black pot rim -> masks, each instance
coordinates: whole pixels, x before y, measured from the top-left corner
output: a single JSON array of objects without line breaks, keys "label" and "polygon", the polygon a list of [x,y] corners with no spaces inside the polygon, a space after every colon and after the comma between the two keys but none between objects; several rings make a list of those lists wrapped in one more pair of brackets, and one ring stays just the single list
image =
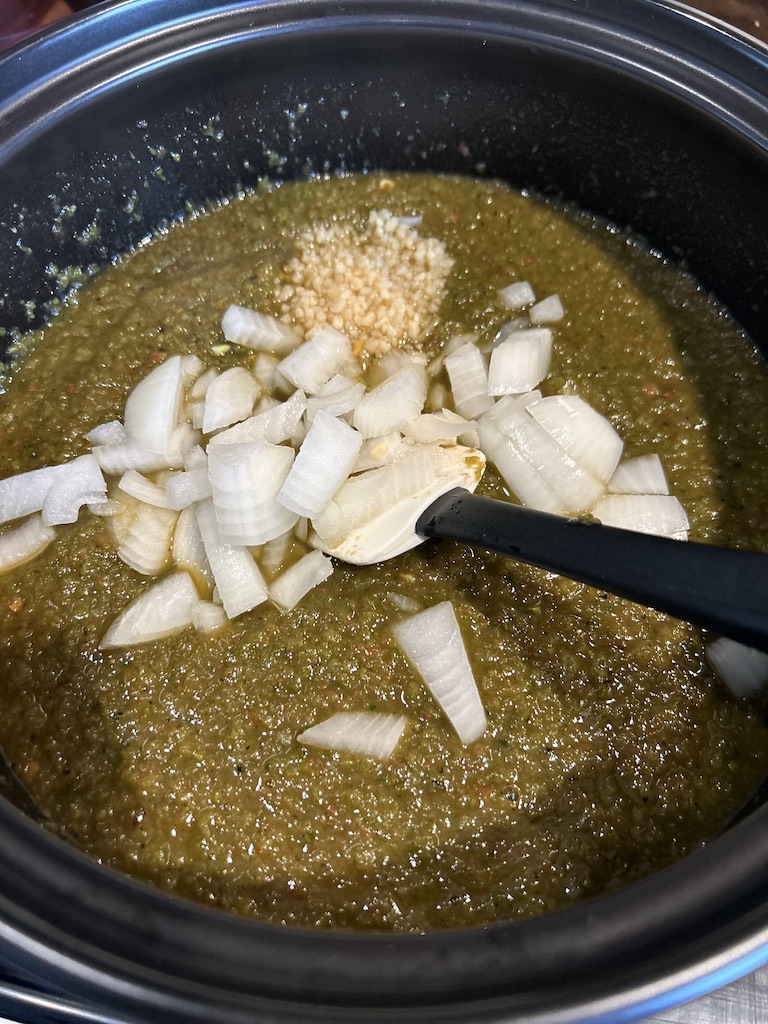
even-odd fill
[{"label": "black pot rim", "polygon": [[[121,1007],[131,1020],[141,1006],[175,1020],[228,1020],[523,1020],[538,1024],[583,1020],[625,1020],[703,993],[768,961],[768,808],[763,807],[717,840],[670,868],[623,891],[536,919],[471,930],[412,936],[307,932],[246,921],[166,895],[102,868],[0,800],[0,948],[9,962],[83,997]],[[362,32],[520,33],[537,46],[555,46],[673,92],[701,116],[725,123],[768,162],[765,88],[768,48],[680,4],[658,0],[552,0],[545,6],[529,0],[357,0],[330,6],[321,0],[234,1],[174,0],[109,0],[0,57],[0,162],[13,156],[50,123],[102,91],[208,46],[227,46],[234,39],[268,34]]]}]

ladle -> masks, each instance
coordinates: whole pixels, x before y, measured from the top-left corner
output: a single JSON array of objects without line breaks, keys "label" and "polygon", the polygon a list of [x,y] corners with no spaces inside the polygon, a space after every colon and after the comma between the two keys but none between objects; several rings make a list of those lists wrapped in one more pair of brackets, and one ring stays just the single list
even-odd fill
[{"label": "ladle", "polygon": [[703,627],[757,649],[768,652],[768,554],[671,539],[602,525],[593,519],[555,515],[470,493],[482,476],[482,467],[457,453],[452,479],[449,473],[430,494],[404,501],[350,534],[328,553],[355,564],[372,564],[400,554],[427,538],[449,539],[488,550],[563,575]]}]

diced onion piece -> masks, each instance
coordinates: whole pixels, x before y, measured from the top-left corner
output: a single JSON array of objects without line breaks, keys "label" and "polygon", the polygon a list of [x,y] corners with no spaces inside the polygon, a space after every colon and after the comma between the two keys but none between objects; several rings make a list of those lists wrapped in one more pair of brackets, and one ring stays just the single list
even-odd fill
[{"label": "diced onion piece", "polygon": [[514,318],[504,323],[495,336],[490,345],[483,346],[483,351],[491,351],[521,331],[525,331],[530,330],[532,325],[528,316],[525,315]]},{"label": "diced onion piece", "polygon": [[117,556],[136,571],[144,575],[157,575],[167,566],[170,558],[173,531],[179,514],[166,508],[161,508],[140,502],[132,519],[125,538],[118,548]]},{"label": "diced onion piece", "polygon": [[205,549],[219,595],[228,618],[232,619],[262,603],[268,596],[267,586],[252,556],[247,547],[227,544],[221,537],[212,500],[196,505],[198,522]]},{"label": "diced onion piece", "polygon": [[118,617],[106,632],[99,646],[104,650],[147,643],[173,635],[193,624],[193,611],[200,601],[195,585],[188,573],[177,571],[163,578],[142,592]]},{"label": "diced onion piece", "polygon": [[467,343],[450,354],[444,361],[451,385],[456,411],[467,419],[473,419],[490,410],[494,404],[493,398],[488,395],[488,374],[485,357],[474,344]]},{"label": "diced onion piece", "polygon": [[225,626],[228,620],[225,612],[221,605],[208,601],[200,600],[192,607],[192,624],[196,631],[203,633],[213,632]]},{"label": "diced onion piece", "polygon": [[0,572],[6,572],[32,559],[42,552],[52,541],[55,536],[55,530],[44,523],[41,516],[36,514],[17,526],[0,533]]},{"label": "diced onion piece", "polygon": [[151,452],[129,439],[123,442],[100,445],[93,447],[92,452],[103,472],[112,476],[119,476],[130,470],[135,470],[143,473],[156,471],[165,468],[177,468],[183,465],[181,461],[171,457],[166,453]]},{"label": "diced onion piece", "polygon": [[609,492],[629,494],[669,494],[669,489],[662,463],[658,455],[650,454],[625,460],[619,464],[608,482],[607,488]]},{"label": "diced onion piece", "polygon": [[207,468],[200,468],[196,469],[189,469],[184,472],[176,474],[169,479],[164,489],[167,507],[178,510],[184,509],[198,501],[204,500],[211,496],[212,490]]},{"label": "diced onion piece", "polygon": [[572,457],[527,413],[527,398],[512,408],[505,418],[490,417],[482,419],[478,425],[482,448],[493,461],[509,486],[526,506],[553,513],[580,512],[589,509],[604,491],[604,484],[590,473]]},{"label": "diced onion piece", "polygon": [[123,424],[118,421],[112,421],[98,425],[83,436],[88,441],[93,445],[120,444],[128,439],[128,433]]},{"label": "diced onion piece", "polygon": [[320,514],[337,491],[347,479],[355,463],[363,441],[361,434],[344,422],[321,410],[317,414],[277,497],[282,504],[299,515],[312,518]]},{"label": "diced onion piece", "polygon": [[446,358],[455,351],[468,344],[476,344],[478,340],[478,335],[474,333],[465,333],[458,335],[453,335],[444,343],[438,353],[429,363],[426,368],[427,372],[429,378],[434,378],[442,369]]},{"label": "diced onion piece", "polygon": [[386,592],[386,596],[390,603],[401,612],[412,613],[422,610],[422,606],[419,602],[408,596],[394,592]]},{"label": "diced onion piece", "polygon": [[442,410],[437,413],[423,414],[405,425],[404,432],[418,441],[424,443],[430,443],[440,441],[454,441],[467,430],[476,426],[475,421],[467,421],[462,417],[456,416],[449,410]]},{"label": "diced onion piece", "polygon": [[0,481],[0,523],[8,522],[40,511],[51,488],[60,470],[58,466],[40,468],[12,476]]},{"label": "diced onion piece", "polygon": [[383,761],[390,757],[401,737],[407,723],[406,716],[380,712],[361,711],[357,712],[340,712],[302,732],[296,739],[302,744],[326,749],[356,753]]},{"label": "diced onion piece", "polygon": [[302,391],[296,391],[287,401],[278,403],[214,436],[209,443],[209,450],[213,445],[247,442],[263,441],[272,444],[278,444],[291,438],[296,431],[307,406],[306,397]]},{"label": "diced onion piece", "polygon": [[712,669],[736,697],[746,697],[756,693],[768,683],[768,654],[754,649],[728,638],[721,638],[706,646],[705,651],[706,659]]},{"label": "diced onion piece", "polygon": [[226,543],[243,546],[258,546],[292,529],[299,517],[297,513],[285,507],[278,499],[278,493],[283,485],[294,461],[293,448],[258,442],[214,446],[210,449],[208,473],[211,482],[214,507],[221,538]]},{"label": "diced onion piece", "polygon": [[462,638],[457,618],[450,602],[446,601],[395,624],[393,630],[396,640],[407,656],[448,718],[463,744],[467,745],[476,740],[485,732],[487,720]]},{"label": "diced onion piece", "polygon": [[220,371],[213,367],[204,371],[194,382],[189,391],[189,398],[194,401],[200,401],[204,400],[210,385],[220,376]]},{"label": "diced onion piece", "polygon": [[361,448],[353,472],[358,473],[368,469],[377,468],[395,460],[401,452],[403,441],[401,433],[397,431],[393,431],[386,434],[366,439]]},{"label": "diced onion piece", "polygon": [[683,507],[677,498],[667,495],[608,494],[596,503],[591,512],[603,525],[679,539],[685,539],[689,526],[688,518]]},{"label": "diced onion piece", "polygon": [[608,420],[576,395],[558,395],[541,399],[527,405],[527,411],[554,439],[566,452],[597,479],[605,483],[611,478],[619,462],[623,448],[623,442]]},{"label": "diced onion piece", "polygon": [[230,305],[223,316],[221,324],[222,330],[227,341],[250,348],[272,353],[285,354],[300,346],[301,339],[291,327],[274,317],[242,306]]},{"label": "diced onion piece", "polygon": [[346,415],[354,410],[360,402],[365,394],[365,388],[363,384],[340,374],[337,374],[321,387],[316,396],[311,397],[307,403],[307,418],[311,424],[317,412],[321,409],[332,416],[339,417]]},{"label": "diced onion piece", "polygon": [[504,306],[511,309],[521,309],[535,302],[535,294],[533,289],[528,281],[518,281],[498,290],[498,296]]},{"label": "diced onion piece", "polygon": [[309,394],[316,394],[323,385],[354,360],[351,341],[343,334],[330,327],[322,327],[307,341],[292,352],[278,364],[277,372],[297,388]]},{"label": "diced onion piece", "polygon": [[555,323],[563,319],[565,312],[559,295],[553,294],[534,304],[529,311],[530,322],[535,325]]},{"label": "diced onion piece", "polygon": [[204,547],[195,509],[190,506],[181,511],[174,530],[172,548],[172,557],[177,566],[189,572],[202,591],[211,592],[213,585],[213,576]]},{"label": "diced onion piece", "polygon": [[365,438],[378,436],[400,428],[420,414],[425,403],[428,387],[426,372],[421,364],[412,363],[384,381],[365,395],[355,410],[353,420],[354,425]]},{"label": "diced onion piece", "polygon": [[494,349],[491,354],[488,378],[488,393],[493,396],[525,393],[530,391],[548,375],[552,351],[552,333],[547,327],[517,331]]},{"label": "diced onion piece", "polygon": [[262,568],[271,571],[279,569],[285,561],[294,545],[295,527],[265,543],[261,550],[259,561]]},{"label": "diced onion piece", "polygon": [[290,610],[312,589],[328,578],[333,571],[332,561],[320,551],[312,551],[305,555],[297,562],[281,574],[269,587],[269,598],[284,611]]},{"label": "diced onion piece", "polygon": [[130,438],[139,447],[156,454],[165,454],[171,445],[172,436],[177,426],[183,397],[184,375],[180,356],[173,356],[158,366],[135,387],[126,400],[124,412],[124,424]]},{"label": "diced onion piece", "polygon": [[176,507],[171,505],[168,498],[166,486],[161,486],[134,470],[130,470],[121,477],[118,486],[121,491],[134,497],[139,501],[162,508]]},{"label": "diced onion piece", "polygon": [[326,545],[332,547],[337,544],[356,527],[378,515],[404,498],[415,495],[429,487],[435,477],[434,465],[427,450],[418,449],[389,465],[368,471],[347,480],[321,515],[313,519],[313,527]]},{"label": "diced onion piece", "polygon": [[126,510],[124,503],[113,498],[107,498],[106,500],[87,506],[89,511],[96,516],[108,518],[124,514]]},{"label": "diced onion piece", "polygon": [[278,357],[266,352],[258,352],[255,358],[251,369],[255,377],[260,383],[266,392],[270,393],[274,390],[276,370],[279,361]]},{"label": "diced onion piece", "polygon": [[95,505],[107,502],[107,485],[98,463],[93,455],[85,455],[74,459],[60,467],[42,507],[43,522],[49,526],[73,523],[77,520],[81,508],[85,505]]},{"label": "diced onion piece", "polygon": [[199,357],[193,354],[181,355],[181,364],[182,372],[185,378],[185,383],[189,384],[199,377],[205,371],[205,366]]},{"label": "diced onion piece", "polygon": [[259,386],[252,374],[242,367],[233,367],[220,375],[211,383],[206,392],[202,429],[204,434],[209,434],[243,420],[250,416],[259,393]]},{"label": "diced onion piece", "polygon": [[368,387],[372,389],[404,370],[409,370],[414,368],[426,370],[427,360],[425,354],[410,349],[393,347],[377,358],[369,368],[367,376]]}]

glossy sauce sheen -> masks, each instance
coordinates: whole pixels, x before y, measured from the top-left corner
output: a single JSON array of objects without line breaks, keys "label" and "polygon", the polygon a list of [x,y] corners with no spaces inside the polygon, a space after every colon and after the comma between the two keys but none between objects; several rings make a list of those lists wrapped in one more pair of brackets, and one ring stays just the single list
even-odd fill
[{"label": "glossy sauce sheen", "polygon": [[[415,931],[534,915],[624,884],[669,864],[715,834],[768,770],[768,731],[756,707],[733,699],[704,666],[700,631],[621,600],[531,568],[445,543],[429,543],[387,564],[366,568],[341,565],[290,614],[265,603],[213,637],[186,633],[139,649],[101,653],[97,646],[108,624],[147,583],[119,560],[105,522],[85,513],[36,561],[0,578],[0,743],[42,807],[77,845],[110,865],[171,891],[262,919],[311,926]],[[275,313],[273,290],[299,230],[336,214],[364,218],[370,208],[423,217],[420,233],[443,239],[456,263],[429,351],[456,332],[476,331],[488,341],[509,314],[498,303],[495,289],[528,278],[541,298],[558,291],[566,309],[544,393],[575,391],[610,418],[625,440],[625,456],[658,452],[691,521],[691,539],[768,549],[768,524],[761,508],[768,472],[768,373],[723,311],[685,275],[607,225],[493,184],[454,179],[368,176],[267,188],[172,228],[85,287],[22,361],[0,403],[1,475],[55,463],[88,450],[82,436],[91,426],[120,416],[128,390],[166,353],[191,352],[222,368],[247,360],[245,351],[214,355],[222,312],[231,301]],[[456,609],[490,722],[484,738],[464,749],[391,637],[394,592],[427,606],[449,598]],[[302,747],[296,733],[340,709],[405,712],[410,724],[388,763]],[[503,494],[489,472],[481,490]]]}]

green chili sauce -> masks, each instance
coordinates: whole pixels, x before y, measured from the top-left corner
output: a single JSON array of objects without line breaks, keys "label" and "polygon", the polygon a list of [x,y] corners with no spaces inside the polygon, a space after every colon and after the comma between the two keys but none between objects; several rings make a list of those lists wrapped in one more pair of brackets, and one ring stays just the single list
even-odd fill
[{"label": "green chili sauce", "polygon": [[[100,652],[103,631],[147,583],[119,560],[105,520],[84,512],[38,559],[0,578],[0,743],[43,810],[73,842],[99,860],[168,891],[264,920],[309,926],[416,931],[534,915],[616,888],[669,864],[716,835],[768,769],[768,732],[756,705],[733,699],[704,665],[701,631],[611,596],[506,559],[430,542],[386,564],[364,568],[343,565],[287,615],[267,602],[212,636],[193,632],[122,652]],[[625,456],[657,452],[691,521],[691,539],[768,549],[768,518],[761,511],[768,473],[768,373],[738,329],[690,277],[604,223],[495,184],[426,176],[370,176],[269,187],[174,226],[93,280],[28,349],[0,403],[0,476],[60,462],[88,450],[83,434],[98,423],[120,417],[128,391],[166,354],[193,353],[220,369],[249,360],[242,350],[216,354],[221,314],[232,301],[276,314],[274,287],[299,231],[335,216],[364,218],[371,208],[424,217],[419,232],[442,239],[456,262],[428,351],[456,333],[475,331],[488,341],[506,318],[495,291],[516,279],[529,279],[540,298],[557,291],[566,309],[544,393],[575,392],[608,416],[625,440]],[[405,595],[426,606],[450,599],[456,610],[490,723],[484,738],[464,749],[394,642],[389,628],[399,615],[390,594]],[[410,724],[389,762],[305,748],[295,735],[338,709],[404,712]],[[490,471],[480,489],[504,495]]]}]

